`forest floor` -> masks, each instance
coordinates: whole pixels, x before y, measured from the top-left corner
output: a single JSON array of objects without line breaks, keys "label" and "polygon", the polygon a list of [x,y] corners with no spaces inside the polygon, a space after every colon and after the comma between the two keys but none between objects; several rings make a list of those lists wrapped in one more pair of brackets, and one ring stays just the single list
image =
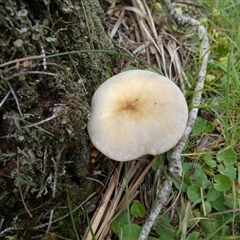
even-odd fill
[{"label": "forest floor", "polygon": [[[20,71],[9,77],[5,71],[0,72],[7,82],[1,82],[0,91],[2,98],[0,104],[1,127],[0,132],[0,182],[1,200],[7,202],[0,210],[0,239],[95,239],[100,240],[107,239],[136,240],[152,208],[165,179],[168,175],[168,163],[172,150],[159,156],[145,156],[136,161],[120,163],[108,159],[90,144],[86,131],[82,132],[83,125],[77,124],[74,119],[80,118],[82,123],[88,120],[81,117],[90,114],[89,99],[84,98],[84,92],[76,91],[80,86],[84,90],[84,83],[80,80],[76,83],[70,82],[67,89],[62,83],[66,79],[41,71],[37,61],[35,72],[27,70],[26,74],[35,74],[39,77],[34,84],[29,85]],[[169,199],[161,212],[150,233],[149,240],[200,239],[240,239],[240,123],[240,85],[239,74],[240,4],[233,0],[223,1],[204,0],[200,1],[176,1],[172,4],[178,13],[196,19],[206,27],[210,45],[210,58],[208,62],[205,83],[203,87],[201,104],[196,106],[199,110],[195,123],[181,157],[183,169],[183,175],[174,181]],[[200,49],[201,40],[193,27],[189,26],[178,27],[162,4],[158,0],[137,1],[104,0],[100,2],[104,12],[104,24],[105,30],[119,52],[115,52],[111,49],[104,49],[101,54],[115,54],[118,62],[113,68],[113,73],[135,69],[145,69],[159,73],[171,79],[180,87],[186,98],[190,111],[193,107],[192,102],[202,60]],[[75,128],[79,134],[71,136],[81,143],[81,151],[75,150],[80,146],[72,146],[70,156],[65,151],[66,145],[56,144],[64,134],[61,129],[62,125],[66,126],[70,120],[75,123],[67,129],[70,134]],[[62,57],[63,63],[75,61],[66,57],[72,54],[67,52],[63,56],[55,54],[45,59],[50,65],[49,71],[58,71],[58,76],[77,75],[75,71],[56,64],[53,59]],[[46,120],[42,129],[42,123],[34,125],[33,131],[30,123],[37,114],[39,105],[43,110],[42,114]],[[55,154],[57,158],[51,158],[51,168],[46,168],[45,161],[49,154]],[[70,157],[68,161],[58,165],[58,159],[64,154]],[[30,58],[22,61],[26,68],[35,64]],[[51,137],[52,130],[58,141],[45,144]],[[30,135],[32,140],[24,148],[21,144]],[[83,159],[81,169],[72,163]],[[71,106],[71,111],[63,104],[56,104],[56,99]],[[56,189],[58,175],[61,180],[61,189]],[[87,139],[90,148],[85,149],[83,142]],[[21,87],[14,79],[19,79],[24,83]],[[6,108],[16,110],[3,114]],[[77,54],[86,54],[81,50],[75,49]],[[37,107],[29,110],[29,103]],[[13,146],[18,152],[9,151]],[[20,49],[22,42],[15,43]],[[26,127],[21,129],[20,124],[24,123]],[[37,148],[36,155],[31,151]],[[21,110],[19,106],[18,97],[21,102]],[[34,197],[25,199],[29,194]],[[11,105],[5,106],[5,100]],[[40,164],[36,159],[43,159]],[[90,167],[91,176],[87,175]],[[13,69],[9,65],[8,72]],[[46,134],[41,135],[39,129]],[[17,128],[18,132],[10,131]],[[48,38],[49,42],[56,40]],[[70,137],[67,146],[72,141]],[[13,138],[16,144],[12,146]],[[42,55],[35,58],[42,59]],[[21,174],[26,170],[28,174]],[[44,137],[49,134],[49,139]]]}]

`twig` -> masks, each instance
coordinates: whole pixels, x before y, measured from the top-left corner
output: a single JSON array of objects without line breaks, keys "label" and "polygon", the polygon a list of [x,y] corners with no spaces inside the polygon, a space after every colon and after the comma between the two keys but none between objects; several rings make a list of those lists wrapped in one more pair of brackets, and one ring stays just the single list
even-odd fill
[{"label": "twig", "polygon": [[192,18],[183,16],[178,14],[174,8],[169,0],[163,0],[164,3],[169,13],[173,18],[179,26],[185,25],[196,26],[198,29],[198,34],[201,41],[201,45],[200,45],[202,61],[200,69],[198,76],[198,79],[193,96],[192,103],[193,107],[189,114],[189,116],[186,129],[182,137],[174,149],[169,162],[169,175],[165,181],[162,188],[159,193],[157,197],[155,204],[150,214],[143,227],[138,240],[143,240],[147,239],[152,227],[162,208],[166,204],[172,189],[172,183],[178,176],[182,176],[182,170],[181,155],[184,147],[187,141],[197,116],[198,110],[198,106],[200,105],[202,96],[202,91],[204,84],[206,74],[206,70],[207,64],[209,57],[209,43],[207,33],[205,27],[198,21]]},{"label": "twig", "polygon": [[22,230],[23,228],[18,227],[20,228],[16,227],[11,227],[7,228],[0,232],[0,237],[4,236],[5,233],[12,231],[18,230]]},{"label": "twig", "polygon": [[[32,219],[32,214],[30,212],[24,199],[21,186],[20,185],[18,186],[19,190],[21,199],[23,204],[26,211]],[[18,173],[20,171],[19,160],[19,155],[17,158],[17,165]]]},{"label": "twig", "polygon": [[233,213],[240,212],[240,208],[238,209],[231,209],[219,212],[211,213],[212,214],[207,214],[208,219],[209,218],[213,216],[224,215],[222,214]]},{"label": "twig", "polygon": [[23,116],[20,106],[18,99],[14,91],[9,82],[7,83],[12,94],[14,98],[17,105],[17,106],[19,113],[20,117],[23,118]]},{"label": "twig", "polygon": [[52,116],[47,118],[47,119],[42,120],[36,123],[33,123],[22,127],[22,128],[26,128],[35,127],[42,124],[47,122],[59,116],[59,115],[64,109],[64,105],[59,105],[61,104],[57,105],[53,111],[53,115]]},{"label": "twig", "polygon": [[52,222],[54,210],[52,209],[50,212],[49,224],[48,225],[45,235],[46,236],[49,234],[51,226],[52,226]]},{"label": "twig", "polygon": [[4,219],[3,216],[0,220],[0,231],[2,229],[3,221],[4,223]]},{"label": "twig", "polygon": [[31,56],[23,58],[17,59],[4,63],[0,65],[0,68],[3,67],[16,63],[18,63],[30,60],[39,59],[46,57],[43,55],[39,55],[37,56]]},{"label": "twig", "polygon": [[46,54],[43,46],[41,43],[41,53],[43,57],[43,67],[45,71],[47,69],[46,60]]},{"label": "twig", "polygon": [[11,92],[12,91],[8,91],[8,92],[2,100],[0,104],[0,108],[1,108],[9,96]]},{"label": "twig", "polygon": [[52,116],[40,121],[39,122],[30,124],[22,127],[22,128],[26,128],[35,127],[42,124],[47,122],[59,116],[57,115],[59,114],[53,114]]},{"label": "twig", "polygon": [[10,81],[8,80],[12,79],[16,77],[18,77],[25,74],[40,74],[47,75],[55,77],[58,77],[58,74],[53,73],[49,72],[41,71],[22,71],[18,73],[12,75],[5,80]]},{"label": "twig", "polygon": [[181,240],[185,240],[186,238],[187,230],[189,221],[189,217],[191,208],[191,203],[192,202],[188,201],[186,207],[185,213],[182,226],[182,233]]},{"label": "twig", "polygon": [[51,160],[53,161],[54,165],[54,175],[53,180],[52,193],[52,197],[55,198],[57,189],[57,185],[58,173],[58,168],[59,164],[62,154],[62,153],[64,149],[62,149],[64,148],[60,149],[58,155],[57,153],[56,162],[52,157]]},{"label": "twig", "polygon": [[[34,127],[41,131],[42,131],[53,137],[55,137],[53,136],[55,135],[50,132],[36,125],[34,125]],[[25,120],[20,118],[20,122],[21,121],[26,124],[28,124],[27,126],[29,126],[31,124],[33,124]],[[23,127],[22,128],[26,127],[25,126]]]}]

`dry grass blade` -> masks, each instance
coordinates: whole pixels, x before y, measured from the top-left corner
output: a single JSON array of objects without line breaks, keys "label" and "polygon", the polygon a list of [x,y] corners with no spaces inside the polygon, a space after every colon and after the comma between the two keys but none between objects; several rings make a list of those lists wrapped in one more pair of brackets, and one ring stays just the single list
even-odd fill
[{"label": "dry grass blade", "polygon": [[[139,192],[137,190],[151,167],[155,159],[150,162],[143,159],[139,161],[135,161],[126,163],[128,166],[128,176],[124,175],[124,164],[120,163],[115,169],[107,187],[107,190],[103,197],[100,205],[92,218],[91,224],[91,228],[94,235],[95,239],[106,239],[107,235],[109,235],[111,231],[110,226],[111,222],[115,219],[122,210],[126,208],[126,199],[128,199],[128,203],[130,203],[135,199]],[[89,240],[94,238],[88,228],[85,234],[84,239]],[[127,183],[128,187],[128,192],[125,191]]]},{"label": "dry grass blade", "polygon": [[119,17],[112,30],[110,34],[110,38],[114,38],[113,37],[116,33],[117,32],[119,27],[122,23],[124,17],[124,13],[126,12],[122,11]]},{"label": "dry grass blade", "polygon": [[[178,82],[178,80],[180,80],[181,88],[184,94],[185,92],[186,94],[185,84],[183,81],[183,79],[185,75],[182,65],[178,50],[181,47],[177,46],[177,45],[175,41],[170,40],[166,45],[167,50],[171,59],[170,61],[169,72],[169,78],[173,80],[174,82]],[[172,68],[175,69],[175,76],[172,75],[173,71],[172,72]]]},{"label": "dry grass blade", "polygon": [[107,190],[102,199],[102,201],[95,213],[90,224],[91,230],[89,229],[88,228],[85,234],[84,239],[89,240],[91,240],[93,237],[91,231],[94,232],[93,233],[96,239],[98,239],[96,235],[97,231],[100,227],[100,224],[107,220],[103,220],[103,217],[105,213],[115,188],[119,178],[119,175],[121,171],[123,164],[121,164],[123,163],[119,164],[118,168],[115,168],[115,170],[109,182],[109,184],[107,188]]},{"label": "dry grass blade", "polygon": [[23,62],[31,60],[39,59],[44,58],[44,55],[40,55],[36,56],[32,56],[26,57],[20,59],[16,59],[11,61],[9,61],[0,65],[0,68],[13,64],[17,64],[17,65],[21,62]]},{"label": "dry grass blade", "polygon": [[21,109],[18,99],[17,94],[16,96],[15,92],[12,87],[10,83],[8,81],[7,83],[9,88],[15,100],[18,110],[20,117],[23,118],[22,110]]},{"label": "dry grass blade", "polygon": [[146,1],[139,1],[131,0],[131,6],[127,5],[122,6],[115,0],[107,12],[106,16],[107,16],[106,20],[109,28],[109,34],[111,38],[118,39],[118,43],[120,47],[128,52],[130,51],[135,55],[144,59],[153,66],[161,69],[164,75],[175,81],[181,80],[181,87],[185,74],[181,62],[183,61],[183,57],[181,54],[185,45],[179,43],[169,32],[166,26],[167,26],[163,17],[158,17],[159,13],[152,12],[155,10],[150,10],[149,3]]},{"label": "dry grass blade", "polygon": [[8,92],[5,96],[0,103],[0,108],[1,108],[8,98],[11,92],[12,91],[8,91]]},{"label": "dry grass blade", "polygon": [[[131,201],[135,198],[132,197],[137,194],[138,194],[137,189],[138,189],[140,185],[143,181],[146,175],[151,167],[153,163],[156,159],[156,156],[148,165],[143,167],[143,165],[141,161],[138,161],[133,167],[135,171],[136,168],[137,172],[135,173],[134,173],[133,177],[131,180],[131,184],[129,184],[129,202],[133,202]],[[122,200],[119,204],[119,208],[122,209],[126,207],[126,197],[124,198],[122,198]]]}]

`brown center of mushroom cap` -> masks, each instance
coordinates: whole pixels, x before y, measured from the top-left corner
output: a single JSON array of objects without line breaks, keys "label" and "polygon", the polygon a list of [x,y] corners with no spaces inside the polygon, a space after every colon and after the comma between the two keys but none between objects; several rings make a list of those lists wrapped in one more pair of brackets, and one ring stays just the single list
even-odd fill
[{"label": "brown center of mushroom cap", "polygon": [[129,111],[136,112],[138,110],[138,106],[136,102],[133,102],[129,101],[125,103],[124,101],[123,106],[120,106],[118,110],[119,110],[119,112],[125,111]]},{"label": "brown center of mushroom cap", "polygon": [[[117,108],[113,109],[112,114],[119,117],[119,119],[126,119],[127,121],[134,122],[138,123],[137,122],[141,121],[142,118],[146,118],[149,113],[150,115],[152,111],[159,111],[159,106],[157,106],[157,102],[147,100],[151,97],[147,98],[143,93],[143,96],[139,96],[139,98],[133,97],[135,96],[129,97],[125,98],[127,99],[122,99],[118,101],[116,101],[116,107]],[[160,105],[159,102],[158,105]]]},{"label": "brown center of mushroom cap", "polygon": [[133,98],[131,99],[123,100],[119,101],[118,106],[116,108],[116,113],[120,116],[125,117],[123,116],[130,118],[135,118],[141,115],[141,101],[138,100],[140,99]]}]

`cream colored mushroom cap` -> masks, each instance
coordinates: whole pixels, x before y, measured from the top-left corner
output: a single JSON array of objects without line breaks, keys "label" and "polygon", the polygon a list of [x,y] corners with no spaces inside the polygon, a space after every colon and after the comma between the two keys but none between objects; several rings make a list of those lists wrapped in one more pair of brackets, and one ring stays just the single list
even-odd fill
[{"label": "cream colored mushroom cap", "polygon": [[156,73],[144,70],[133,70],[120,73],[105,81],[97,90],[93,96],[91,105],[92,109],[90,118],[87,125],[88,132],[93,145],[101,152],[109,158],[119,161],[127,161],[136,159],[147,154],[156,155],[167,151],[176,145],[185,131],[188,115],[188,110],[186,101],[180,89],[170,80]]}]

